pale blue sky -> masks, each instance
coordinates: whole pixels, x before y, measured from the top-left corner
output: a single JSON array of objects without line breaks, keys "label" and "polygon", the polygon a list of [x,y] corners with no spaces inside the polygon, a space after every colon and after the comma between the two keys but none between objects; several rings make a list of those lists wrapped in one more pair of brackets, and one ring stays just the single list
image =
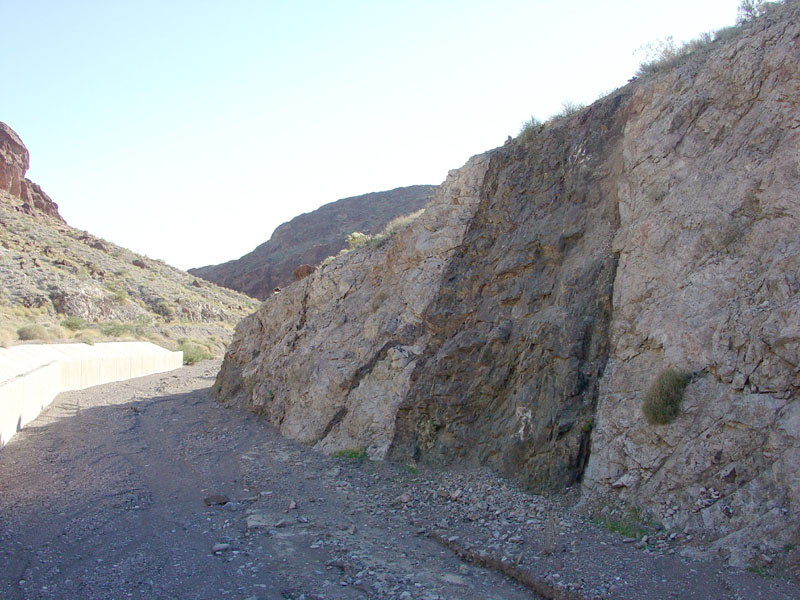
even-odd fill
[{"label": "pale blue sky", "polygon": [[472,155],[502,144],[531,114],[543,119],[560,110],[563,101],[589,102],[628,81],[643,57],[636,49],[670,35],[681,41],[734,23],[739,0],[599,1],[342,1],[63,0],[0,0],[4,50],[0,55],[0,118],[19,133],[32,155],[29,175],[56,201],[69,224],[181,268],[223,262],[240,256],[268,239],[276,225],[342,197],[422,183],[438,184]]}]

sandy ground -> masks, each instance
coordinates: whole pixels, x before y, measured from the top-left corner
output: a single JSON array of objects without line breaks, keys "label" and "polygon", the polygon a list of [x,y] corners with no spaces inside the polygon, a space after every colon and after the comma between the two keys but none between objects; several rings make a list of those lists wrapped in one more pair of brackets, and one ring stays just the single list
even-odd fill
[{"label": "sandy ground", "polygon": [[673,542],[655,535],[646,542],[631,543],[542,497],[532,495],[485,470],[430,471],[400,465],[327,457],[304,445],[281,438],[273,428],[249,413],[215,404],[208,394],[220,362],[208,362],[169,373],[62,394],[43,414],[0,451],[0,599],[176,598],[313,599],[385,598],[438,600],[465,598],[523,599],[528,598],[800,598],[800,588],[778,577],[727,569],[719,565],[682,560]]}]

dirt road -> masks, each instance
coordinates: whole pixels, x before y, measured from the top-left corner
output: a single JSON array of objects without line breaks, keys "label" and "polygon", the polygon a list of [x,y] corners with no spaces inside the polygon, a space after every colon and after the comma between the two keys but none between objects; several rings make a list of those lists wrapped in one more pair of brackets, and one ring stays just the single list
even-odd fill
[{"label": "dirt road", "polygon": [[752,573],[680,558],[680,539],[666,532],[653,532],[643,541],[625,539],[544,498],[530,494],[484,470],[435,471],[363,460],[327,457],[309,447],[281,438],[273,428],[251,414],[214,403],[208,395],[220,362],[209,362],[168,373],[62,394],[47,411],[0,450],[0,599],[302,599],[526,599],[543,597],[562,599],[615,598],[629,599],[800,598],[800,587],[767,573]]},{"label": "dirt road", "polygon": [[173,372],[61,395],[52,407],[0,451],[0,598],[183,598],[457,598],[466,597],[530,599],[529,591],[497,574],[467,566],[433,540],[418,534],[400,512],[370,515],[360,502],[349,501],[351,484],[338,476],[359,465],[327,458],[309,448],[283,440],[272,428],[247,413],[215,405],[207,393],[220,363],[209,363]]}]

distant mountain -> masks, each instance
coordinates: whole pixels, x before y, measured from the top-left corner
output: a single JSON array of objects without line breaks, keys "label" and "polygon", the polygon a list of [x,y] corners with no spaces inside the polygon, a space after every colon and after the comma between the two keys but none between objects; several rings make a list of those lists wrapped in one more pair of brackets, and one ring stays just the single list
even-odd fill
[{"label": "distant mountain", "polygon": [[197,279],[185,272],[118,246],[66,224],[58,211],[58,207],[39,186],[24,177],[30,163],[28,151],[17,134],[6,124],[0,123],[0,307],[0,345],[6,345],[27,340],[54,341],[73,338],[88,342],[104,339],[126,337],[152,340],[168,347],[174,347],[189,340],[215,354],[221,354],[236,322],[257,308],[257,303],[249,297]]},{"label": "distant mountain", "polygon": [[427,185],[418,185],[342,199],[325,205],[312,212],[303,214],[278,227],[269,240],[241,258],[216,265],[189,269],[189,273],[215,283],[244,293],[262,300],[269,296],[275,287],[281,287],[291,282],[293,269],[303,264],[317,265],[328,256],[335,255],[346,246],[345,236],[357,230],[368,235],[378,233],[391,219],[420,210],[432,199],[437,186]]}]

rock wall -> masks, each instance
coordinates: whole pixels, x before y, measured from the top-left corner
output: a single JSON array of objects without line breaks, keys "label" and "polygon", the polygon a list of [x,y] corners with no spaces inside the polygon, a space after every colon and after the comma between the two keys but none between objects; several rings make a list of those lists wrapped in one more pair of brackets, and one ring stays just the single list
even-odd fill
[{"label": "rock wall", "polygon": [[239,324],[216,384],[219,397],[241,401],[264,415],[287,436],[317,445],[325,451],[364,447],[371,458],[386,458],[394,433],[397,405],[408,395],[410,377],[431,333],[424,319],[429,304],[436,298],[442,274],[461,242],[478,203],[478,189],[488,165],[488,157],[482,156],[473,158],[461,171],[454,172],[419,219],[379,248],[361,247],[341,257],[268,299],[259,311]]},{"label": "rock wall", "polygon": [[[689,64],[638,88],[631,98],[622,149],[623,177],[618,184],[620,225],[611,245],[620,258],[614,285],[609,359],[603,379],[584,490],[591,496],[605,495],[648,507],[655,518],[672,528],[719,538],[713,547],[733,563],[742,564],[796,542],[799,536],[795,516],[800,508],[800,405],[797,401],[800,360],[800,49],[800,14],[796,3],[777,18],[755,21],[748,36],[720,48],[698,69]],[[652,427],[641,417],[641,399],[658,373],[667,366],[695,373],[675,423]]]},{"label": "rock wall", "polygon": [[[472,161],[449,176],[423,217],[380,248],[354,251],[286,289],[239,325],[216,385],[218,397],[252,406],[288,435],[327,451],[363,446],[372,458],[492,465],[536,488],[562,489],[580,482],[588,503],[634,504],[667,527],[689,532],[736,565],[771,558],[800,539],[794,518],[800,501],[800,412],[797,401],[800,336],[800,159],[800,4],[792,2],[751,23],[726,42],[715,42],[672,69],[632,83],[571,117],[556,120]],[[693,373],[677,421],[667,425],[648,425],[641,411],[642,398],[659,373],[669,367]]]},{"label": "rock wall", "polygon": [[0,189],[20,199],[24,204],[19,208],[32,215],[35,211],[63,221],[58,211],[58,205],[36,184],[24,177],[29,167],[29,152],[17,134],[8,126],[0,121]]}]

